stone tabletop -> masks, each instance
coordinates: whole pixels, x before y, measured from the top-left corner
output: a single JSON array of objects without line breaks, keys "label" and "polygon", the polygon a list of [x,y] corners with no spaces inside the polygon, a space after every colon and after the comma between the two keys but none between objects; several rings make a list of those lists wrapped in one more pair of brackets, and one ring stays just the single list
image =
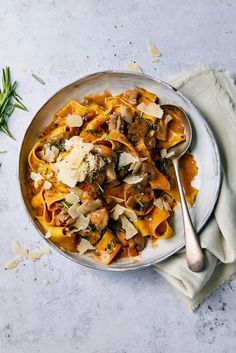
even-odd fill
[{"label": "stone tabletop", "polygon": [[[190,70],[201,64],[227,69],[235,78],[236,72],[236,20],[236,1],[230,0],[207,1],[203,0],[148,0],[144,1],[132,0],[61,0],[55,1],[37,0],[1,0],[0,5],[0,67],[10,65],[13,77],[19,82],[18,90],[30,112],[15,112],[8,124],[17,141],[11,140],[0,133],[0,151],[7,150],[6,154],[0,154],[0,263],[0,353],[181,353],[236,353],[236,278],[230,280],[221,287],[193,313],[178,299],[173,291],[160,276],[150,269],[124,273],[113,273],[99,272],[76,265],[54,251],[35,262],[23,261],[16,270],[3,270],[4,264],[13,258],[11,244],[14,238],[31,250],[45,245],[27,218],[20,199],[17,177],[18,152],[25,130],[37,110],[56,90],[86,74],[105,69],[124,69],[124,65],[136,61],[146,73],[164,79],[182,70]],[[160,62],[153,65],[147,52],[148,41],[154,41],[162,54]],[[31,77],[32,71],[47,83],[42,85]]]}]

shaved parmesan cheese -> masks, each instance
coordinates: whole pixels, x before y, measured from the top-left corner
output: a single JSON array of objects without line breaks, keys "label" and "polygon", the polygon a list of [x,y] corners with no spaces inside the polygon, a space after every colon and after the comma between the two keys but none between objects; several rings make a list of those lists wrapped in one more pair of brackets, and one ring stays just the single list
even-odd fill
[{"label": "shaved parmesan cheese", "polygon": [[165,118],[165,120],[166,124],[167,124],[174,119],[169,115],[168,114]]},{"label": "shaved parmesan cheese", "polygon": [[165,158],[169,158],[173,157],[175,153],[173,152],[175,151],[170,151],[170,152],[166,154]]},{"label": "shaved parmesan cheese", "polygon": [[109,180],[116,180],[116,173],[114,168],[114,164],[112,164],[107,168],[106,173],[106,175]]},{"label": "shaved parmesan cheese", "polygon": [[81,213],[79,212],[80,204],[77,203],[68,208],[68,214],[74,219],[76,219]]},{"label": "shaved parmesan cheese", "polygon": [[161,148],[160,153],[162,159],[166,157],[165,156],[167,155],[167,149],[162,149]]},{"label": "shaved parmesan cheese", "polygon": [[55,146],[48,146],[45,151],[43,158],[43,159],[49,163],[55,162],[55,161],[57,158],[59,154],[59,149]]},{"label": "shaved parmesan cheese", "polygon": [[52,185],[52,183],[46,180],[43,185],[43,187],[46,191],[47,190],[51,189]]},{"label": "shaved parmesan cheese", "polygon": [[147,103],[141,102],[137,107],[137,109],[144,113],[148,115],[150,115],[159,119],[161,119],[163,117],[163,113],[164,113],[160,106],[160,105],[157,104],[153,102]]},{"label": "shaved parmesan cheese", "polygon": [[138,161],[140,159],[137,157],[135,157],[131,155],[132,154],[126,152],[122,152],[120,155],[119,159],[118,168],[118,169],[122,169],[121,168],[130,164]]},{"label": "shaved parmesan cheese", "polygon": [[[84,143],[81,138],[75,136],[68,140],[71,144],[70,147],[68,146],[66,147],[71,148],[68,153],[63,160],[57,163],[58,172],[57,176],[58,180],[71,187],[75,187],[76,183],[84,181],[87,175],[95,166],[95,156],[89,153],[93,148],[93,144],[89,143]],[[85,157],[87,157],[85,163],[84,161]]]},{"label": "shaved parmesan cheese", "polygon": [[157,199],[155,199],[153,203],[155,206],[162,210],[164,209],[171,212],[172,210],[169,204],[170,203],[165,202],[163,199],[159,198]]},{"label": "shaved parmesan cheese", "polygon": [[126,69],[131,72],[142,73],[143,71],[141,67],[136,63],[129,63],[125,65]]},{"label": "shaved parmesan cheese", "polygon": [[12,243],[12,248],[13,252],[23,257],[27,257],[29,250],[27,248],[21,247],[18,241],[14,240]]},{"label": "shaved parmesan cheese", "polygon": [[89,200],[82,204],[83,205],[75,204],[68,209],[68,214],[74,219],[78,217],[82,214],[85,215],[91,212],[93,212],[100,208],[102,206],[102,202],[98,199],[99,200]]},{"label": "shaved parmesan cheese", "polygon": [[22,258],[15,258],[13,259],[4,266],[4,269],[8,270],[16,268],[18,264],[22,261]]},{"label": "shaved parmesan cheese", "polygon": [[134,113],[134,109],[131,108],[131,107],[124,105],[126,104],[121,104],[120,109],[121,116],[126,122],[131,123],[133,119]]},{"label": "shaved parmesan cheese", "polygon": [[84,230],[88,227],[89,223],[89,218],[85,217],[82,213],[76,220],[76,221],[74,225],[77,229],[78,231],[83,230]]},{"label": "shaved parmesan cheese", "polygon": [[69,188],[69,191],[74,193],[80,197],[83,193],[83,190],[78,187],[72,187],[74,188]]},{"label": "shaved parmesan cheese", "polygon": [[122,180],[124,181],[124,182],[128,184],[136,184],[142,181],[143,179],[144,178],[136,175],[130,175],[132,176],[128,176]]},{"label": "shaved parmesan cheese", "polygon": [[88,240],[82,238],[80,241],[79,245],[77,247],[77,251],[78,251],[80,255],[82,255],[88,251],[88,250],[92,250],[95,249]]},{"label": "shaved parmesan cheese", "polygon": [[44,238],[45,236],[45,239],[49,239],[52,235],[50,231],[49,231],[45,234]]},{"label": "shaved parmesan cheese", "polygon": [[116,205],[114,209],[112,215],[111,213],[111,218],[115,219],[113,220],[118,220],[121,215],[124,215],[128,217],[131,222],[135,222],[133,221],[137,220],[137,216],[135,212],[120,205]]},{"label": "shaved parmesan cheese", "polygon": [[141,162],[147,159],[147,157],[143,158],[135,157],[129,153],[125,152],[122,152],[119,158],[118,169],[122,169],[121,168],[130,164],[137,163],[137,162]]},{"label": "shaved parmesan cheese", "polygon": [[158,50],[156,46],[153,42],[149,42],[148,47],[148,53],[150,54],[152,58],[152,62],[158,62],[160,58],[161,54],[159,50]]},{"label": "shaved parmesan cheese", "polygon": [[75,193],[73,192],[68,193],[65,197],[65,201],[72,205],[73,205],[79,202],[80,200],[79,196]]},{"label": "shaved parmesan cheese", "polygon": [[30,173],[30,177],[34,182],[34,187],[37,188],[38,188],[40,184],[41,184],[44,179],[39,173],[32,172]]},{"label": "shaved parmesan cheese", "polygon": [[113,200],[118,203],[120,203],[124,202],[124,199],[118,197],[112,196],[108,196],[109,199]]},{"label": "shaved parmesan cheese", "polygon": [[166,210],[171,212],[172,210],[169,204],[170,203],[168,203],[163,200],[163,205],[165,209]]},{"label": "shaved parmesan cheese", "polygon": [[159,199],[155,199],[153,203],[155,206],[162,210],[164,209],[164,207],[163,202],[161,198],[157,198]]},{"label": "shaved parmesan cheese", "polygon": [[42,256],[46,254],[50,254],[51,252],[49,248],[39,248],[41,249],[37,249],[28,254],[27,258],[32,261],[35,261],[39,260]]},{"label": "shaved parmesan cheese", "polygon": [[69,114],[68,116],[67,114],[66,120],[66,124],[70,127],[81,127],[83,123],[82,117],[79,115],[75,115]]},{"label": "shaved parmesan cheese", "polygon": [[131,238],[138,233],[138,231],[134,226],[128,219],[126,216],[122,215],[121,218],[122,227],[126,234],[125,239],[127,240]]}]

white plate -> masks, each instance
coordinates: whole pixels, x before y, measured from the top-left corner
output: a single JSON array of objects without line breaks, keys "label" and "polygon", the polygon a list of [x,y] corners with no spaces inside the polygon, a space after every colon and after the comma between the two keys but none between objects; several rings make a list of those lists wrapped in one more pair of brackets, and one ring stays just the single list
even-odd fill
[{"label": "white plate", "polygon": [[[71,99],[82,100],[84,96],[109,90],[113,95],[134,87],[142,87],[156,94],[160,100],[160,104],[172,104],[182,107],[189,117],[192,124],[193,132],[193,140],[191,146],[191,150],[198,164],[199,170],[195,183],[199,191],[195,206],[191,210],[192,219],[198,233],[206,222],[211,214],[216,203],[219,191],[221,175],[220,170],[220,159],[217,145],[212,132],[205,120],[199,112],[188,99],[169,85],[152,77],[141,74],[122,72],[107,71],[93,74],[85,77],[67,86],[59,91],[50,99],[45,104],[38,112],[35,116],[27,130],[21,148],[19,164],[19,173],[20,185],[23,199],[29,214],[39,232],[42,235],[40,228],[33,218],[32,210],[26,196],[27,192],[26,173],[26,169],[27,157],[31,149],[38,138],[38,134],[43,128],[49,124],[54,114],[58,110]],[[173,222],[176,235],[169,239],[158,240],[158,246],[154,248],[150,245],[146,247],[139,257],[131,259],[122,259],[106,267],[105,267],[86,255],[82,256],[65,253],[47,240],[54,248],[72,260],[83,265],[98,269],[120,271],[140,268],[154,264],[163,260],[179,250],[184,246],[184,237],[180,207],[177,207],[175,216]]]}]

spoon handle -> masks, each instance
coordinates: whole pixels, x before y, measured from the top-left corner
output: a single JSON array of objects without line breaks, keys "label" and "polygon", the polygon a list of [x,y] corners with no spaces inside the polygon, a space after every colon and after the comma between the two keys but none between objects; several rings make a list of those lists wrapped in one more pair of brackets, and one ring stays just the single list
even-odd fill
[{"label": "spoon handle", "polygon": [[186,255],[187,263],[190,270],[194,272],[201,272],[204,268],[204,257],[203,252],[200,246],[199,241],[193,226],[191,219],[183,190],[180,176],[179,165],[179,159],[172,159],[173,163],[177,180],[180,195],[182,212],[184,228],[185,237]]}]

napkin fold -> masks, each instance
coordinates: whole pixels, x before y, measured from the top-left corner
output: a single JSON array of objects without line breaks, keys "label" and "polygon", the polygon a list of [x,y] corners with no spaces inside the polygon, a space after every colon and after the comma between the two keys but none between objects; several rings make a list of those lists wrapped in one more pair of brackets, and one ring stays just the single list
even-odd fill
[{"label": "napkin fold", "polygon": [[236,271],[236,160],[235,156],[236,152],[236,87],[232,79],[227,72],[216,70],[210,70],[205,68],[201,68],[193,72],[181,74],[170,81],[170,84],[175,87],[191,100],[207,121],[212,129],[218,144],[221,156],[222,172],[222,182],[219,197],[213,213],[207,224],[199,234],[201,245],[204,250],[206,261],[206,267],[204,271],[200,273],[194,273],[189,270],[186,263],[185,251],[183,250],[164,261],[155,265],[154,269],[163,276],[176,291],[176,294],[194,311],[202,302],[207,297],[218,287],[231,277]]}]

